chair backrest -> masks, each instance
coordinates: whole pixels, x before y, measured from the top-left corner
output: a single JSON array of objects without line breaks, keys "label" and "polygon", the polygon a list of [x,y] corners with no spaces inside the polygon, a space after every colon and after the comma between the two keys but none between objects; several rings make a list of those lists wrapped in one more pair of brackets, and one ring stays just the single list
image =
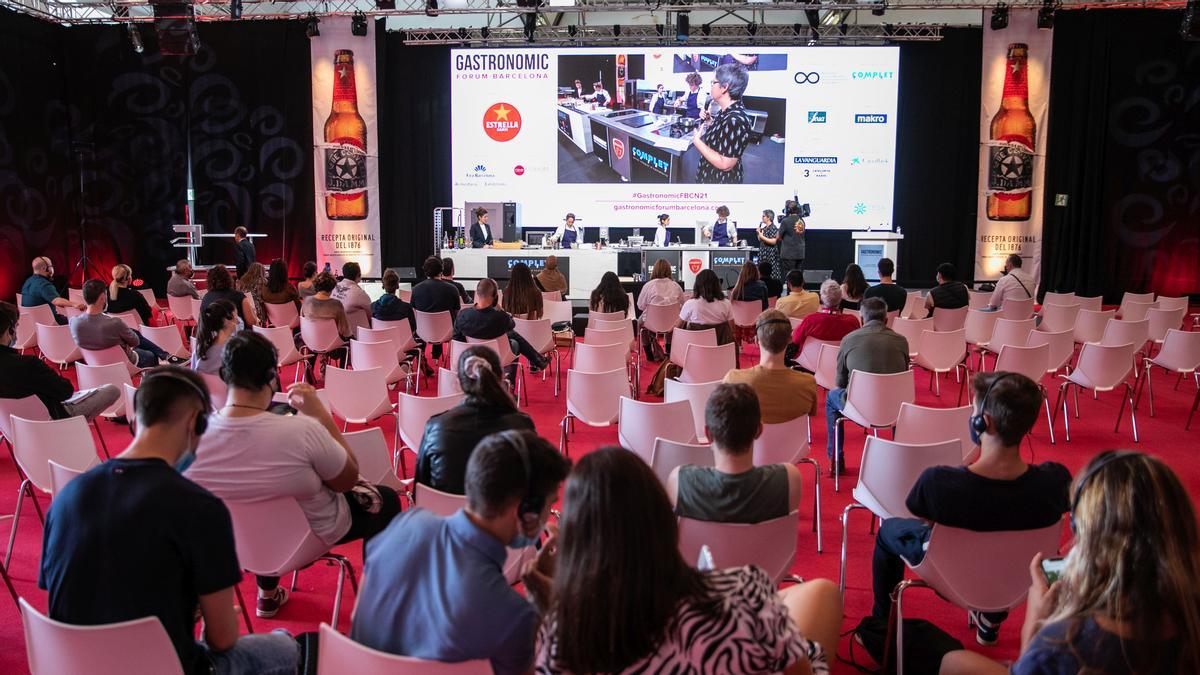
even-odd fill
[{"label": "chair backrest", "polygon": [[36,326],[37,343],[40,351],[48,360],[60,364],[65,364],[82,359],[82,353],[70,332],[69,326],[55,324],[52,318],[49,324],[39,322]]},{"label": "chair backrest", "polygon": [[[83,364],[76,364],[77,385],[79,390],[93,389],[110,383],[119,389],[126,384],[132,385],[132,380],[128,370],[123,364],[112,364],[101,366],[91,366]],[[101,414],[108,416],[115,416],[119,414],[129,415],[132,411],[126,409],[123,401],[118,400]]]},{"label": "chair backrest", "polygon": [[893,441],[910,445],[939,443],[956,439],[960,441],[962,456],[966,457],[976,447],[971,440],[968,425],[974,410],[972,404],[955,408],[939,408],[927,407],[905,402],[901,406]]},{"label": "chair backrest", "polygon": [[627,397],[631,395],[630,386],[624,366],[610,371],[593,373],[569,369],[567,375],[566,396],[567,412],[590,426],[608,426],[619,418],[621,397]]},{"label": "chair backrest", "polygon": [[1080,306],[1081,311],[1100,311],[1102,308],[1102,296],[1095,296],[1091,297],[1083,296],[1076,296],[1075,300]]},{"label": "chair backrest", "polygon": [[[927,330],[923,331],[916,346],[917,350],[917,361],[924,367],[940,372],[947,372],[955,367],[965,359],[967,351],[967,345],[965,340],[966,328],[960,328],[956,330],[943,332]],[[914,346],[910,342],[910,350]]]},{"label": "chair backrest", "polygon": [[714,564],[719,570],[747,565],[755,565],[763,569],[776,582],[782,579],[794,562],[799,532],[799,511],[794,511],[784,516],[754,524],[725,523],[702,521],[685,518],[679,518],[679,549],[684,559],[693,564],[698,558],[702,546],[708,546],[712,554]]},{"label": "chair backrest", "polygon": [[1033,346],[1018,346],[1009,344],[1004,346],[999,353],[995,366],[995,371],[1015,372],[1026,376],[1035,382],[1040,382],[1049,368],[1049,354],[1050,348],[1048,344]]},{"label": "chair backrest", "polygon": [[52,460],[48,460],[50,481],[50,492],[52,496],[58,495],[61,491],[71,481],[85,472],[78,470],[63,466]]},{"label": "chair backrest", "polygon": [[439,368],[437,374],[438,390],[437,388],[438,395],[443,396],[454,394],[461,394],[462,390],[457,373],[458,372],[444,368]]},{"label": "chair backrest", "polygon": [[1108,391],[1123,383],[1133,370],[1133,355],[1137,350],[1137,346],[1132,343],[1121,345],[1104,345],[1093,343],[1085,343],[1081,349],[1075,370],[1072,374],[1072,379],[1086,382],[1089,387],[1101,391]]},{"label": "chair backrest", "polygon": [[1117,311],[1119,315],[1124,316],[1132,303],[1149,304],[1154,302],[1154,293],[1138,293],[1124,292],[1119,307]]},{"label": "chair backrest", "polygon": [[771,424],[763,424],[763,432],[753,443],[753,463],[757,466],[773,464],[792,464],[809,454],[810,448],[808,438],[811,421],[808,415],[803,415],[787,422]]},{"label": "chair backrest", "polygon": [[14,438],[12,430],[11,417],[16,416],[27,420],[44,421],[52,420],[49,413],[42,401],[35,394],[19,399],[8,398],[0,398],[0,432],[11,444]]},{"label": "chair backrest", "polygon": [[1033,309],[1035,302],[1035,298],[1032,297],[1024,299],[1016,299],[1010,298],[1003,301],[1000,311],[1003,319],[1019,321],[1029,319],[1033,314]]},{"label": "chair backrest", "polygon": [[340,675],[347,672],[362,675],[480,675],[493,673],[489,660],[475,660],[452,663],[439,662],[381,652],[362,645],[322,623],[320,629],[317,675]]},{"label": "chair backrest", "polygon": [[840,341],[819,340],[811,337],[807,337],[804,342],[796,359],[797,363],[800,367],[815,373],[822,346],[829,345],[836,347],[840,346]]},{"label": "chair backrest", "polygon": [[619,368],[624,368],[626,363],[629,350],[628,345],[619,343],[599,344],[580,343],[575,346],[573,360],[573,368],[578,371],[591,373],[606,372]]},{"label": "chair backrest", "polygon": [[707,346],[696,344],[689,345],[685,355],[683,370],[680,379],[689,382],[709,382],[715,380],[723,379],[726,373],[737,367],[736,345],[731,342],[722,345],[712,346]]},{"label": "chair backrest", "polygon": [[618,442],[624,447],[632,451],[649,464],[651,463],[655,439],[660,438],[689,444],[697,439],[694,432],[695,427],[690,404],[685,401],[663,402],[645,402],[622,396],[619,400]]},{"label": "chair backrest", "polygon": [[1137,321],[1144,319],[1150,310],[1157,308],[1157,303],[1129,302],[1123,304],[1118,314],[1122,320]]},{"label": "chair backrest", "polygon": [[311,352],[324,353],[338,349],[345,344],[340,335],[336,322],[332,319],[310,319],[306,317],[300,317],[300,332],[303,343]]},{"label": "chair backrest", "polygon": [[92,434],[85,419],[79,416],[56,420],[39,421],[25,419],[13,414],[11,418],[13,450],[17,462],[35,487],[47,493],[51,488],[48,461],[52,460],[65,467],[81,471],[86,471],[99,463]]},{"label": "chair backrest", "polygon": [[99,366],[115,364],[121,364],[127,368],[131,375],[137,373],[140,369],[130,361],[128,355],[121,346],[113,346],[108,348],[99,350],[79,349],[82,355],[84,360],[88,365]]},{"label": "chair backrest", "polygon": [[131,310],[126,312],[114,313],[110,313],[109,315],[119,319],[128,326],[131,330],[139,331],[143,324],[140,315],[135,311]]},{"label": "chair backrest", "polygon": [[329,366],[326,369],[325,389],[331,409],[339,417],[350,422],[364,422],[377,418],[383,412],[390,410],[390,406],[385,371],[381,367],[364,370],[350,370]]},{"label": "chair backrest", "polygon": [[892,426],[898,417],[900,405],[904,402],[912,402],[915,397],[914,375],[912,370],[891,374],[879,374],[855,370],[850,373],[846,396],[846,412],[848,417],[857,417],[856,422],[866,422],[875,427]]},{"label": "chair backrest", "polygon": [[[457,368],[458,361],[464,351],[470,347],[472,343],[452,339],[449,343],[449,362],[452,368]],[[495,351],[494,345],[483,345],[491,348]]]},{"label": "chair backrest", "polygon": [[1161,295],[1156,298],[1157,308],[1161,310],[1187,310],[1189,306],[1189,299],[1187,296],[1177,297],[1166,297]]},{"label": "chair backrest", "polygon": [[591,345],[623,344],[628,352],[630,341],[625,331],[619,329],[607,330],[592,327],[587,329],[584,335],[584,343]]},{"label": "chair backrest", "polygon": [[294,302],[276,303],[268,303],[264,302],[263,305],[267,318],[272,326],[293,329],[299,326],[299,313]]},{"label": "chair backrest", "polygon": [[[988,307],[993,293],[985,291],[977,291],[972,289],[968,289],[969,302],[968,309],[983,309]],[[935,317],[937,312],[935,307]]]},{"label": "chair backrest", "polygon": [[84,297],[82,288],[74,288],[68,287],[68,299],[72,302],[82,304],[84,303]]},{"label": "chair backrest", "polygon": [[386,320],[371,318],[370,330],[391,330],[395,331],[396,339],[398,348],[402,352],[413,349],[417,346],[413,334],[413,329],[407,320],[390,321]]},{"label": "chair backrest", "polygon": [[467,496],[444,492],[414,481],[413,487],[414,501],[416,505],[440,516],[447,517],[452,515],[467,504]]},{"label": "chair backrest", "polygon": [[716,330],[712,328],[700,330],[691,330],[675,327],[672,331],[672,343],[670,349],[670,361],[682,368],[685,364],[684,361],[688,346],[694,344],[705,346],[717,346]]},{"label": "chair backrest", "polygon": [[[396,325],[385,327],[376,327],[372,328],[362,327],[358,327],[355,332],[356,339],[363,342],[387,342],[392,344],[395,352],[395,357],[397,361],[402,353],[404,344],[402,341],[400,328]],[[354,359],[352,346],[351,362],[353,363]],[[396,322],[405,324],[408,322]]]},{"label": "chair backrest", "polygon": [[954,309],[940,308],[935,308],[932,317],[934,331],[943,332],[955,331],[964,328],[967,314],[969,310],[968,306]]},{"label": "chair backrest", "polygon": [[755,300],[750,301],[732,300],[731,302],[734,324],[740,327],[753,328],[756,324],[757,317],[762,311],[762,305],[761,301]]},{"label": "chair backrest", "polygon": [[1064,330],[1057,332],[1032,331],[1027,341],[1027,346],[1047,345],[1049,348],[1047,356],[1047,373],[1056,372],[1068,364],[1074,354],[1074,330]]},{"label": "chair backrest", "polygon": [[505,336],[501,338],[489,339],[468,338],[468,344],[475,346],[484,346],[491,349],[497,353],[502,367],[506,367],[513,363],[517,360],[517,355],[512,352],[510,340]]},{"label": "chair backrest", "polygon": [[18,305],[18,309],[19,315],[27,316],[26,321],[32,319],[31,323],[38,324],[57,325],[53,311],[48,303],[34,306],[28,307]]},{"label": "chair backrest", "polygon": [[[626,340],[628,343],[633,344],[634,332],[632,320],[622,319],[613,321],[597,319],[594,326],[589,328],[585,334],[585,339],[588,334],[597,331],[611,333],[617,333],[616,337]],[[599,342],[594,342],[594,344],[602,344]]]},{"label": "chair backrest", "polygon": [[181,358],[186,358],[190,356],[190,351],[184,344],[179,328],[175,325],[161,326],[147,326],[139,328],[141,335],[169,354]]},{"label": "chair backrest", "polygon": [[137,290],[145,299],[150,307],[154,308],[158,307],[157,299],[152,289],[143,288]]},{"label": "chair backrest", "polygon": [[588,310],[587,328],[591,329],[597,320],[615,321],[627,318],[627,312],[603,312]]},{"label": "chair backrest", "polygon": [[453,320],[449,311],[444,311],[431,313],[414,310],[417,336],[429,343],[442,343],[450,340],[453,334]]},{"label": "chair backrest", "polygon": [[134,404],[135,395],[137,390],[135,386],[130,383],[121,384],[122,396],[122,400],[124,407],[127,420],[131,426],[131,429],[136,427],[136,412]]},{"label": "chair backrest", "polygon": [[570,323],[572,320],[572,303],[569,301],[560,301],[544,300],[543,305],[543,318],[548,319],[551,323],[566,322]]},{"label": "chair backrest", "polygon": [[296,348],[291,329],[282,326],[276,327],[253,326],[253,331],[264,336],[275,346],[278,357],[277,366],[282,366],[295,361],[300,356]]},{"label": "chair backrest", "polygon": [[682,303],[673,304],[650,304],[644,309],[640,319],[643,328],[654,333],[671,333],[678,321]]},{"label": "chair backrest", "polygon": [[1200,332],[1184,331],[1177,329],[1169,329],[1166,334],[1161,349],[1155,356],[1153,361],[1161,366],[1169,368],[1177,372],[1187,373],[1200,368]]},{"label": "chair backrest", "polygon": [[516,332],[520,335],[537,351],[542,354],[552,352],[556,347],[552,330],[552,322],[546,318],[536,320],[514,319]]},{"label": "chair backrest", "polygon": [[37,346],[37,324],[29,318],[22,316],[17,325],[14,344],[11,346],[18,351],[32,348]]},{"label": "chair backrest", "polygon": [[329,547],[313,533],[304,513],[293,497],[278,497],[254,501],[224,500],[231,517],[238,560],[243,569],[266,576],[278,576],[304,566],[326,552]]},{"label": "chair backrest", "polygon": [[688,464],[704,467],[711,467],[715,465],[715,461],[712,448],[710,444],[689,443],[674,441],[662,438],[656,438],[653,445],[650,464],[653,471],[665,488],[672,471],[677,467]]},{"label": "chair backrest", "polygon": [[66,673],[88,673],[92,675],[125,675],[131,673],[152,673],[164,675],[183,675],[183,669],[176,651],[160,620],[155,615],[128,621],[97,625],[73,625],[56,621],[42,614],[22,597],[20,605],[29,670],[32,675],[56,675]]},{"label": "chair backrest", "polygon": [[1057,332],[1074,329],[1075,323],[1080,310],[1080,304],[1043,304],[1042,309],[1042,320],[1037,329],[1044,332]]},{"label": "chair backrest", "polygon": [[1109,319],[1101,338],[1101,344],[1110,345],[1120,345],[1132,342],[1139,351],[1149,339],[1149,319],[1133,320]]},{"label": "chair backrest", "polygon": [[840,349],[840,345],[822,345],[819,351],[815,373],[815,379],[818,386],[827,390],[831,390],[836,387],[837,365]]},{"label": "chair backrest", "polygon": [[1027,344],[1029,334],[1035,329],[1035,319],[1026,319],[1020,320],[1001,318],[996,321],[996,323],[992,336],[987,345],[988,350],[998,353],[1004,346],[1009,344],[1023,346]]},{"label": "chair backrest", "polygon": [[918,351],[918,347],[921,335],[925,331],[934,331],[934,322],[932,318],[916,319],[897,318],[893,324],[892,330],[906,338],[910,356],[915,356]]},{"label": "chair backrest", "polygon": [[386,485],[398,491],[402,490],[403,486],[393,469],[391,457],[383,430],[378,427],[368,427],[359,431],[343,433],[343,437],[352,450],[359,467],[359,474],[369,483]]},{"label": "chair backrest", "polygon": [[399,366],[394,343],[390,341],[368,342],[352,339],[350,343],[351,365],[354,370],[361,370],[380,369],[385,375],[385,382],[389,385],[399,381],[404,378],[404,370]]},{"label": "chair backrest", "polygon": [[1109,320],[1115,318],[1116,310],[1098,311],[1087,310],[1081,306],[1074,328],[1074,340],[1078,343],[1099,342]]},{"label": "chair backrest", "polygon": [[1147,315],[1148,322],[1149,339],[1161,344],[1169,330],[1180,328],[1188,308],[1184,307],[1180,309],[1150,309]]},{"label": "chair backrest", "polygon": [[215,411],[223,408],[228,397],[228,385],[217,375],[206,373],[197,373],[203,379],[209,393],[211,403]]},{"label": "chair backrest", "polygon": [[1032,530],[979,532],[935,524],[931,531],[924,559],[913,570],[940,595],[959,607],[986,612],[1008,611],[1023,602],[1029,587],[1029,562],[1038,552],[1050,557],[1057,552],[1062,535],[1062,523],[1057,522],[1049,527]]},{"label": "chair backrest", "polygon": [[1074,305],[1078,304],[1075,292],[1065,293],[1048,292],[1044,294],[1043,302],[1043,306],[1052,304],[1057,305]]},{"label": "chair backrest", "polygon": [[446,411],[458,405],[466,398],[463,393],[446,393],[439,390],[439,397],[424,397],[407,394],[403,392],[398,392],[399,429],[400,437],[404,444],[415,452],[420,446],[426,422],[433,416]]},{"label": "chair backrest", "polygon": [[924,304],[924,299],[920,293],[915,291],[907,294],[906,301],[904,306],[899,316],[901,318],[924,318],[927,313]]},{"label": "chair backrest", "polygon": [[706,440],[705,428],[705,408],[709,397],[716,387],[721,384],[721,380],[699,383],[691,383],[669,378],[664,381],[664,402],[687,401],[691,409],[695,428],[695,437],[700,440]]},{"label": "chair backrest", "polygon": [[555,290],[557,291],[545,292],[541,293],[543,299],[543,303],[547,301],[562,301],[562,296],[561,291]]},{"label": "chair backrest", "polygon": [[197,320],[194,314],[190,296],[177,296],[167,295],[168,309],[177,321],[187,322]]},{"label": "chair backrest", "polygon": [[960,440],[952,438],[938,442],[919,444],[902,443],[874,436],[868,436],[863,451],[858,482],[853,491],[854,498],[880,518],[901,517],[913,517],[906,505],[906,499],[916,481],[925,469],[935,466],[959,466],[965,453]]},{"label": "chair backrest", "polygon": [[974,345],[986,344],[991,340],[999,314],[995,312],[976,310],[969,310],[964,326],[966,331],[965,338],[968,343]]}]

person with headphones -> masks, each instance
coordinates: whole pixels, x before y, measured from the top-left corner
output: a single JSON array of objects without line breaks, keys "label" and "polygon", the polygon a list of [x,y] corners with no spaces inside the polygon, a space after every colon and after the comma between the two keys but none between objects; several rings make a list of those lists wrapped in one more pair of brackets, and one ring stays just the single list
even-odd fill
[{"label": "person with headphones", "polygon": [[[1055,524],[1068,509],[1069,471],[1061,464],[1052,461],[1031,466],[1020,455],[1021,442],[1034,426],[1042,407],[1042,391],[1037,384],[1022,374],[1007,372],[978,373],[971,382],[976,406],[968,428],[971,440],[982,449],[978,459],[970,466],[937,466],[923,471],[906,498],[906,506],[916,518],[891,518],[884,521],[877,534],[872,567],[874,600],[871,618],[886,623],[890,611],[892,590],[904,577],[905,561],[914,566],[921,562],[933,523],[976,531],[1001,531],[1039,529]],[[977,629],[976,639],[982,646],[996,643],[1000,626],[1008,613],[971,613]]]},{"label": "person with headphones", "polygon": [[526,561],[523,578],[535,602],[531,603],[513,590],[504,568],[513,549],[530,549],[545,526],[560,486],[570,470],[570,462],[548,441],[529,430],[507,430],[485,437],[472,453],[466,469],[464,506],[448,518],[420,508],[423,491],[416,490],[416,509],[409,509],[366,546],[364,573],[350,635],[358,644],[394,654],[447,662],[488,659],[497,675],[514,675],[532,670],[535,633],[544,604],[544,585],[537,583],[548,575],[549,553],[556,547],[553,533],[543,544],[536,560]]},{"label": "person with headphones", "polygon": [[[210,421],[210,433],[202,440],[186,476],[224,500],[250,501],[284,497],[296,499],[316,537],[329,547],[361,539],[365,541],[384,529],[401,508],[394,489],[361,481],[357,459],[312,385],[301,382],[288,387],[287,402],[299,415],[272,414],[273,395],[278,392],[277,353],[271,342],[261,334],[242,330],[225,342],[220,373],[229,390],[225,404]],[[257,616],[271,619],[289,597],[276,576],[258,576]]]},{"label": "person with headphones", "polygon": [[58,313],[57,309],[74,308],[84,312],[86,306],[81,303],[76,303],[62,297],[52,281],[54,274],[54,267],[52,262],[47,256],[38,256],[32,262],[32,274],[23,283],[20,293],[20,303],[22,307],[31,307],[43,305],[49,305],[51,313],[59,325],[67,324],[67,319]]},{"label": "person with headphones", "polygon": [[[145,373],[133,402],[137,421],[137,433],[125,452],[77,477],[57,494],[46,516],[39,586],[49,591],[48,616],[69,624],[89,625],[135,620],[149,615],[157,617],[176,650],[184,673],[232,674],[295,671],[301,654],[297,642],[285,632],[263,633],[239,637],[239,616],[235,604],[235,588],[241,579],[230,515],[224,503],[209,491],[181,476],[207,432],[210,412],[209,393],[199,375],[181,368],[166,366]],[[204,625],[203,642],[194,639],[196,610]]]}]

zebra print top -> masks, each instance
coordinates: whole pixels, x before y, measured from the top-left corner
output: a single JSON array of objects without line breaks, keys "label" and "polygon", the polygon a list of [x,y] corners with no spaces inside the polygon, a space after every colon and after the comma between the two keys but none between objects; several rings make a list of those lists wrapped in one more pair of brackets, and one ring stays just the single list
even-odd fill
[{"label": "zebra print top", "polygon": [[[706,573],[713,592],[722,598],[717,615],[702,614],[688,606],[682,606],[658,650],[622,671],[627,674],[670,673],[674,674],[759,673],[778,673],[802,658],[808,658],[814,675],[827,675],[829,671],[821,646],[802,637],[793,624],[768,575],[758,567],[746,566]],[[568,672],[557,663],[555,642],[556,626],[548,620],[539,632],[536,672],[540,675],[549,675]]]}]

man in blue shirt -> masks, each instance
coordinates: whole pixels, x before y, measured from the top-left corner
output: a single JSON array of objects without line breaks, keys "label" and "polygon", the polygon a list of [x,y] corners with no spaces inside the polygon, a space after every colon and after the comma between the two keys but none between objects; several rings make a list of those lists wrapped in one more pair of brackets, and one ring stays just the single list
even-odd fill
[{"label": "man in blue shirt", "polygon": [[[532,669],[538,609],[510,587],[503,571],[510,549],[529,547],[544,525],[571,463],[548,442],[531,431],[503,431],[484,438],[471,455],[465,478],[466,506],[446,519],[418,507],[398,517],[367,545],[364,575],[350,637],[363,645],[395,654],[446,662],[489,659],[496,675],[512,675]],[[527,584],[541,607],[541,584]],[[548,540],[542,550],[549,550],[553,543]]]},{"label": "man in blue shirt", "polygon": [[59,325],[65,325],[68,320],[64,317],[59,315],[56,308],[74,307],[82,311],[86,309],[85,305],[74,303],[61,296],[51,280],[54,273],[54,267],[52,262],[48,257],[40,256],[32,261],[32,273],[23,284],[21,290],[21,306],[26,307],[31,307],[43,305],[49,305],[52,314]]}]

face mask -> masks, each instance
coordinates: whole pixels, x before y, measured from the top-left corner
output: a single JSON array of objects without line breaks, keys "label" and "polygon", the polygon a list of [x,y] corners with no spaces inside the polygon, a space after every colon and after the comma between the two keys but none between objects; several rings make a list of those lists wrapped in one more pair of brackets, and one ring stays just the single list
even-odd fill
[{"label": "face mask", "polygon": [[175,464],[175,469],[180,473],[184,473],[192,464],[195,460],[196,456],[194,450],[190,449],[180,457]]},{"label": "face mask", "polygon": [[507,543],[508,548],[513,549],[523,549],[534,545],[537,543],[540,532],[531,537],[525,534],[524,519],[519,517],[519,524],[517,533],[512,540]]}]

